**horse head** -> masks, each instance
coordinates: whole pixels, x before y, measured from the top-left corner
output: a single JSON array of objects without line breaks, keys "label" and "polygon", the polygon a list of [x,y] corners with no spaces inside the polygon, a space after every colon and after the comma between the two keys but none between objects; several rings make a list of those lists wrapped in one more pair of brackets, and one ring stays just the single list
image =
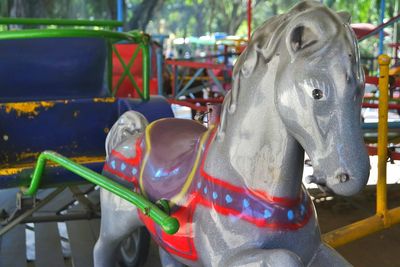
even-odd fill
[{"label": "horse head", "polygon": [[[288,133],[298,141],[311,159],[314,170],[313,175],[308,177],[309,182],[313,182],[340,195],[352,195],[361,190],[366,183],[369,175],[369,160],[363,140],[360,122],[361,104],[364,91],[364,76],[359,60],[359,54],[356,38],[349,24],[350,17],[344,13],[336,13],[316,2],[301,2],[288,13],[272,18],[256,30],[246,50],[238,60],[234,72],[235,82],[252,89],[267,90],[272,87],[276,111]],[[228,98],[227,111],[234,112],[239,94],[234,88]],[[264,78],[269,75],[275,78]],[[256,86],[252,84],[260,81]]]},{"label": "horse head", "polygon": [[350,27],[346,18],[335,13],[324,7],[318,5],[304,12],[310,13],[294,19],[286,26],[285,52],[281,52],[284,57],[278,67],[276,82],[275,102],[280,116],[289,131],[303,147],[311,159],[314,170],[313,175],[308,177],[309,182],[313,182],[327,188],[340,195],[351,195],[356,193],[364,187],[369,176],[369,159],[362,136],[360,115],[362,98],[364,93],[364,78],[359,59],[359,53],[354,33]]}]

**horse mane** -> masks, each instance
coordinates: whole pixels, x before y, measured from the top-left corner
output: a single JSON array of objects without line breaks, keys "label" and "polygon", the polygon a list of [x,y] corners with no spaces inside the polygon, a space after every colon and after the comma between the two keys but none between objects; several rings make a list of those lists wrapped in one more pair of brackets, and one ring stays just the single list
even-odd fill
[{"label": "horse mane", "polygon": [[283,14],[272,17],[255,30],[247,46],[236,61],[233,71],[232,78],[233,82],[231,90],[226,95],[221,110],[221,115],[220,126],[218,130],[218,139],[222,140],[225,132],[227,115],[235,113],[237,106],[237,102],[241,88],[240,83],[240,78],[248,78],[254,70],[258,60],[259,55],[263,56],[268,67],[268,63],[274,55],[288,22],[288,14]]},{"label": "horse mane", "polygon": [[[277,15],[269,19],[256,29],[252,35],[246,48],[239,57],[236,62],[233,71],[232,79],[233,81],[232,88],[227,94],[221,108],[221,119],[217,137],[222,140],[225,132],[227,115],[235,113],[237,106],[237,101],[241,90],[240,81],[243,78],[249,78],[253,72],[259,60],[262,59],[267,71],[268,69],[268,64],[277,51],[282,39],[286,34],[286,29],[290,22],[297,17],[300,13],[323,7],[325,6],[315,1],[304,1],[294,6],[289,12],[279,15]],[[337,13],[344,23],[349,23],[349,14],[342,12]]]}]

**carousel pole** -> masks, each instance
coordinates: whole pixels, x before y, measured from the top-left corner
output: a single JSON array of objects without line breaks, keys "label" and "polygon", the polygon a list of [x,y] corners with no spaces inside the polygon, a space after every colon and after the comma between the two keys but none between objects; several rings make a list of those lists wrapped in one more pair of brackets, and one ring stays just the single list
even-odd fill
[{"label": "carousel pole", "polygon": [[[123,22],[123,0],[117,0],[117,19],[119,22]],[[118,31],[121,32],[123,31],[123,27],[118,27]]]},{"label": "carousel pole", "polygon": [[[380,55],[383,54],[383,46],[384,36],[384,32],[383,27],[379,32],[379,50],[378,54]],[[380,24],[383,24],[384,20],[385,12],[385,0],[381,0],[380,11]]]},{"label": "carousel pole", "polygon": [[250,41],[251,33],[252,14],[252,2],[253,1],[249,0],[247,2],[248,6],[247,4],[247,18],[248,24],[247,22],[248,26],[248,41]]}]

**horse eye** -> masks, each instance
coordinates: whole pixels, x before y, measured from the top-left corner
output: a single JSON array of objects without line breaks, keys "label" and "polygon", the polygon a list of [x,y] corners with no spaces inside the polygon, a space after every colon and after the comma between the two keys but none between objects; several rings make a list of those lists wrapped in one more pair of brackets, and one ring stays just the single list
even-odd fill
[{"label": "horse eye", "polygon": [[322,98],[323,96],[323,92],[319,89],[315,89],[312,91],[312,95],[314,99],[318,100]]}]

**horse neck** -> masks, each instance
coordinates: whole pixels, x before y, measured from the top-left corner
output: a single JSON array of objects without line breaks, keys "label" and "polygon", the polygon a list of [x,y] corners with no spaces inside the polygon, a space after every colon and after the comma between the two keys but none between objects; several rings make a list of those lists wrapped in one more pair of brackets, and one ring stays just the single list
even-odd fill
[{"label": "horse neck", "polygon": [[[231,173],[225,179],[234,184],[242,183],[251,190],[262,191],[271,196],[295,199],[299,196],[301,189],[301,182],[303,169],[304,151],[297,141],[288,133],[276,110],[274,102],[274,90],[272,86],[265,91],[261,91],[254,87],[251,94],[246,90],[242,90],[238,98],[239,102],[234,113],[230,114],[225,110],[225,126],[223,138],[216,137],[213,152],[219,154],[215,157],[221,157],[219,161],[227,165],[220,175],[224,177],[224,173]],[[267,84],[274,85],[273,81],[263,81],[259,84]],[[246,85],[246,81],[242,81],[239,86]]]}]

